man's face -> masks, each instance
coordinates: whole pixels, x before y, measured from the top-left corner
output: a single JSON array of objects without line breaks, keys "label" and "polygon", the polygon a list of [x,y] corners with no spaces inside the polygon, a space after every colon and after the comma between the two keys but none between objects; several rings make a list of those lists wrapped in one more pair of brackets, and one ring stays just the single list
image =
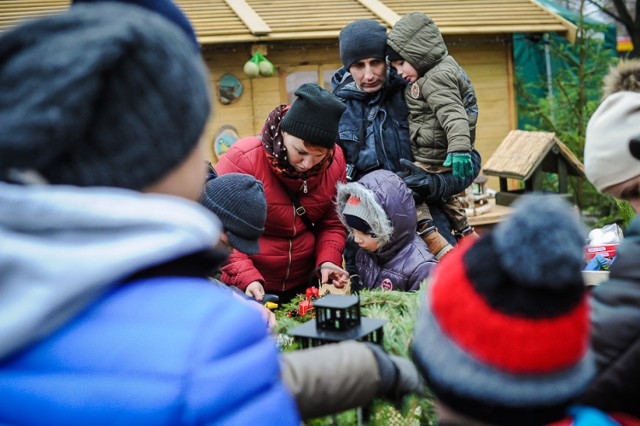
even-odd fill
[{"label": "man's face", "polygon": [[384,60],[376,58],[366,58],[358,61],[352,64],[349,71],[353,77],[355,82],[358,87],[367,92],[372,93],[379,91],[386,80],[387,74],[386,64]]}]

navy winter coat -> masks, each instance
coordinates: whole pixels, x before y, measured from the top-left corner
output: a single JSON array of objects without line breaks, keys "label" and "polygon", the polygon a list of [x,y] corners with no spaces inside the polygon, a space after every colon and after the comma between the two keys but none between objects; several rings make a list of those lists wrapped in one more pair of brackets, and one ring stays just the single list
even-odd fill
[{"label": "navy winter coat", "polygon": [[340,121],[339,128],[340,145],[342,146],[347,164],[355,166],[355,173],[351,180],[357,180],[370,171],[381,169],[397,172],[404,169],[399,161],[401,157],[412,161],[411,148],[409,142],[408,110],[404,97],[405,82],[396,74],[395,70],[391,71],[382,89],[372,94],[358,89],[350,74],[342,66],[331,79],[334,92],[346,104],[347,108]]}]

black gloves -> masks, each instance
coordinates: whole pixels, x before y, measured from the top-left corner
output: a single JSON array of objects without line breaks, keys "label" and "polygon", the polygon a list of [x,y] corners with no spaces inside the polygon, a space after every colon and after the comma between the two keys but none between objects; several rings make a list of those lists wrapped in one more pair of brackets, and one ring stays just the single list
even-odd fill
[{"label": "black gloves", "polygon": [[408,187],[408,188],[412,190],[414,194],[414,198],[417,202],[423,199],[429,198],[430,194],[434,192],[437,188],[435,186],[437,177],[427,172],[409,160],[404,159],[400,159],[400,163],[405,167],[405,171],[399,172],[398,174],[404,181]]},{"label": "black gloves", "polygon": [[478,176],[481,168],[481,158],[479,153],[474,148],[470,155],[472,168],[472,174],[464,176],[464,178],[456,176],[452,173],[429,173],[417,166],[412,162],[406,159],[400,159],[400,163],[405,167],[405,171],[397,173],[414,193],[414,197],[417,203],[423,201],[429,203],[449,200],[453,196],[462,192],[473,183],[474,179]]},{"label": "black gloves", "polygon": [[380,346],[369,343],[365,343],[373,353],[377,362],[380,375],[380,381],[378,389],[378,396],[386,398],[392,401],[399,401],[405,396],[412,393],[420,395],[425,395],[424,383],[422,378],[415,366],[410,360],[398,356],[390,355],[383,350]]}]

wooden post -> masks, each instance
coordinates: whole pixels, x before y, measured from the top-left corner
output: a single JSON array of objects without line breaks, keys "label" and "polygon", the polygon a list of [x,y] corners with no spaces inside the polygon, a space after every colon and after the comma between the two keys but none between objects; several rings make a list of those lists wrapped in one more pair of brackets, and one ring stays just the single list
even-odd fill
[{"label": "wooden post", "polygon": [[500,177],[499,179],[500,187],[500,191],[503,192],[507,192],[508,190],[507,179],[504,177]]},{"label": "wooden post", "polygon": [[560,193],[568,193],[568,173],[566,161],[562,155],[557,155],[558,167],[558,188]]}]

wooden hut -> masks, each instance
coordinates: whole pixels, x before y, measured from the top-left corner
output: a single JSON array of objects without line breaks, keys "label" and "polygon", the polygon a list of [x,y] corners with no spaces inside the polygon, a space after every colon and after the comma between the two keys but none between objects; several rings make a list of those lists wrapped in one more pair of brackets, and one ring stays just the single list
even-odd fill
[{"label": "wooden hut", "polygon": [[[240,137],[257,134],[268,114],[276,105],[292,100],[294,91],[301,83],[313,81],[329,89],[331,76],[341,65],[338,46],[338,33],[346,25],[356,19],[375,19],[390,28],[402,16],[413,11],[421,11],[432,17],[441,30],[450,52],[468,73],[476,89],[480,113],[477,131],[476,146],[485,159],[490,157],[505,133],[517,127],[512,46],[512,34],[517,33],[534,33],[555,32],[573,40],[577,31],[574,25],[530,0],[325,0],[321,2],[306,0],[175,0],[193,24],[202,47],[202,53],[211,70],[212,88],[216,91],[222,77],[228,75],[223,85],[242,92],[236,100],[215,96],[214,115],[205,131],[211,142],[210,160],[217,160],[213,149],[228,147],[230,135],[236,134]],[[69,6],[70,0],[2,0],[0,4],[0,32],[25,18],[64,10]],[[243,65],[257,51],[261,52],[276,66],[276,72],[272,77],[249,79],[243,72]],[[224,126],[226,139],[217,143],[214,137]],[[235,76],[241,85],[227,85],[229,75]]]},{"label": "wooden hut", "polygon": [[[518,130],[512,130],[484,165],[484,174],[498,177],[500,182],[500,191],[496,195],[496,203],[502,205],[508,205],[522,193],[534,191],[543,192],[543,173],[553,173],[558,175],[558,193],[563,194],[568,194],[568,176],[584,177],[584,166],[565,144],[560,141],[553,132],[533,132]],[[515,179],[524,182],[524,188],[509,189],[508,179]]]}]

